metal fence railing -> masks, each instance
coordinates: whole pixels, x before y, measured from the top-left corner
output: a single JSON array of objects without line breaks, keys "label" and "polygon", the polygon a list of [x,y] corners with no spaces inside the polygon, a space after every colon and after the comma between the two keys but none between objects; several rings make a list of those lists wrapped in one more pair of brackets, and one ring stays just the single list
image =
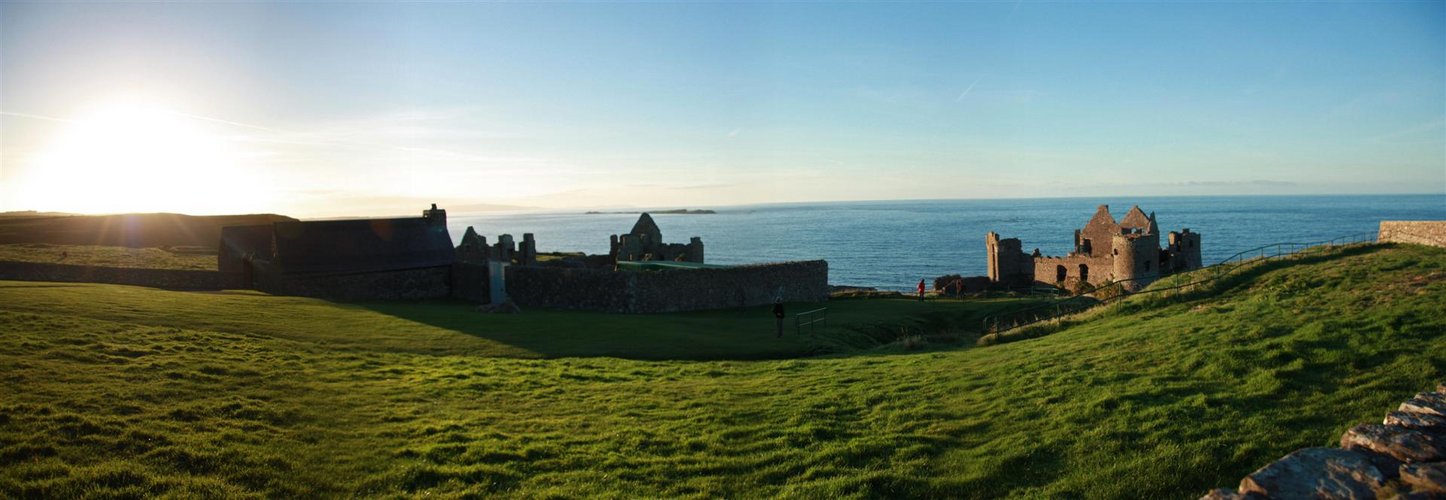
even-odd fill
[{"label": "metal fence railing", "polygon": [[801,335],[807,327],[810,335],[815,335],[819,325],[827,328],[827,308],[826,307],[800,313],[795,316],[796,328],[796,333]]},{"label": "metal fence railing", "polygon": [[1182,274],[1199,277],[1189,282],[1131,292],[1133,285],[1145,279],[1155,281],[1167,277],[1124,280],[1111,283],[1086,294],[1070,297],[1051,303],[991,315],[982,319],[985,333],[1002,333],[1026,326],[1080,313],[1099,306],[1112,303],[1128,296],[1170,292],[1204,285],[1226,277],[1243,266],[1265,261],[1298,255],[1313,249],[1377,242],[1378,232],[1354,234],[1315,242],[1295,242],[1273,243],[1245,250],[1226,258],[1215,264]]}]

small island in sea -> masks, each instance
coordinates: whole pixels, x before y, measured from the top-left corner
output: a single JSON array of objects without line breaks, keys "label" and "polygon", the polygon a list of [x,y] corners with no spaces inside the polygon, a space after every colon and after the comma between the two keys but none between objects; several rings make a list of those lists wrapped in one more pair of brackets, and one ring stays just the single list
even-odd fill
[{"label": "small island in sea", "polygon": [[[657,215],[687,215],[710,214],[716,214],[715,210],[701,209],[671,209],[673,210],[650,211],[646,213]],[[588,211],[584,213],[589,215],[600,214],[636,214],[645,213],[642,211],[614,211],[610,212],[600,211]]]}]

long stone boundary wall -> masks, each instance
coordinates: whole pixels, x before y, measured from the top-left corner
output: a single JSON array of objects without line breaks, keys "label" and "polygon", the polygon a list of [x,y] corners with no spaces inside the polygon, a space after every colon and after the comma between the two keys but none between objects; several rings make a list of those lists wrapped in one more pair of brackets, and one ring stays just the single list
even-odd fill
[{"label": "long stone boundary wall", "polygon": [[520,306],[553,309],[564,309],[621,312],[633,312],[630,307],[630,295],[635,286],[634,279],[638,273],[613,271],[604,269],[578,269],[531,266],[511,266],[506,269],[505,281],[508,298]]},{"label": "long stone boundary wall", "polygon": [[1446,247],[1446,221],[1381,221],[1377,241],[1384,242],[1410,243],[1441,247]]},{"label": "long stone boundary wall", "polygon": [[183,290],[213,290],[247,288],[244,277],[241,273],[224,273],[216,271],[126,268],[103,267],[63,264],[12,262],[0,262],[0,279],[29,281],[106,283]]},{"label": "long stone boundary wall", "polygon": [[1237,490],[1217,489],[1204,496],[1201,500],[1296,498],[1395,498],[1413,499],[1442,498],[1446,493],[1446,383],[1438,385],[1435,392],[1421,392],[1386,415],[1382,424],[1362,424],[1351,428],[1340,439],[1340,448],[1304,448],[1263,467],[1243,479]]},{"label": "long stone boundary wall", "polygon": [[313,297],[337,300],[408,300],[442,298],[451,296],[451,266],[445,266],[395,271],[341,274],[291,274],[279,273],[259,265],[255,273],[255,289],[271,294]]},{"label": "long stone boundary wall", "polygon": [[671,269],[652,271],[621,271],[520,266],[508,267],[506,279],[508,296],[520,306],[630,313],[657,313],[755,306],[771,304],[777,297],[789,302],[819,302],[828,299],[827,261],[817,260],[718,268],[690,269]]},{"label": "long stone boundary wall", "polygon": [[490,273],[487,264],[467,262],[458,262],[453,264],[452,271],[452,280],[451,295],[456,298],[484,304],[490,302]]}]

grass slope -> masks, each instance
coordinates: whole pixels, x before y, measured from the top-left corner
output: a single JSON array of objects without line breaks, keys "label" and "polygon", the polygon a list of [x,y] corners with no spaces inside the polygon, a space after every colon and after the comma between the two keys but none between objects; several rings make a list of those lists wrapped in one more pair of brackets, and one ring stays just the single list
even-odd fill
[{"label": "grass slope", "polygon": [[[945,496],[1192,497],[1226,484],[1297,447],[1329,444],[1348,426],[1372,419],[1446,373],[1446,250],[1403,246],[1337,251],[1312,261],[1264,269],[1215,296],[1120,309],[1043,338],[983,348],[908,353],[880,350],[794,360],[657,361],[604,358],[522,359],[632,350],[630,357],[678,358],[710,351],[744,359],[800,349],[789,345],[770,352],[757,324],[722,313],[636,317],[530,314],[514,317],[467,316],[446,304],[351,306],[250,294],[195,294],[106,286],[0,285],[0,496],[73,496],[89,494],[275,496],[434,494],[561,496]],[[840,317],[858,309],[939,306],[865,300],[830,303]],[[724,339],[669,336],[695,327],[723,333]]]},{"label": "grass slope", "polygon": [[22,262],[126,268],[200,270],[217,271],[218,263],[216,253],[167,251],[159,248],[135,248],[112,246],[74,245],[56,245],[36,243],[0,244],[0,266],[7,262]]}]

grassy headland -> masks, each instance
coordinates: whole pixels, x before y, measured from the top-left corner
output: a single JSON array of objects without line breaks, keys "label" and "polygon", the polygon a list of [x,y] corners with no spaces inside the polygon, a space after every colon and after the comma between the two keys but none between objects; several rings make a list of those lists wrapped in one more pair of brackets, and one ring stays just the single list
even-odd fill
[{"label": "grassy headland", "polygon": [[[814,338],[773,339],[766,310],[643,316],[529,311],[519,316],[484,316],[455,303],[338,304],[241,292],[185,293],[102,285],[0,282],[0,496],[76,496],[88,494],[279,496],[433,494],[613,496],[963,496],[1196,497],[1298,447],[1329,444],[1349,425],[1379,418],[1386,409],[1446,374],[1446,252],[1416,245],[1334,251],[1317,259],[1262,269],[1211,294],[1118,309],[1042,338],[983,348],[907,352],[898,348],[864,349],[874,332],[898,327],[928,333],[966,326],[991,307],[1008,305],[862,299],[829,303],[837,331]],[[819,352],[836,354],[799,359],[765,359]]]}]

